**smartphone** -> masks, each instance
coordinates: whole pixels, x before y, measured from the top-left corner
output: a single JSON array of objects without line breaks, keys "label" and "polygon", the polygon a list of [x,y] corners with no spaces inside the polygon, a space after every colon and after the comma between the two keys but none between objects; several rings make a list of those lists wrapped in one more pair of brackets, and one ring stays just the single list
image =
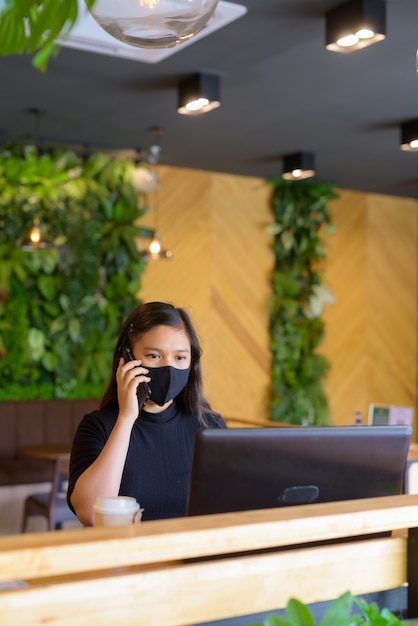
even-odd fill
[{"label": "smartphone", "polygon": [[[150,388],[146,382],[143,382],[138,385],[137,390],[137,395],[139,407],[140,411],[150,396]],[[128,346],[124,345],[121,350],[121,354],[125,361],[125,363],[131,360],[135,360],[132,352]]]}]

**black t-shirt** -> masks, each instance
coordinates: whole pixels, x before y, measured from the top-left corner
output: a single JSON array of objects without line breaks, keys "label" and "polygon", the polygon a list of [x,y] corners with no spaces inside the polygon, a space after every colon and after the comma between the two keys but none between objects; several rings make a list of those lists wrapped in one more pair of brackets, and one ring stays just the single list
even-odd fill
[{"label": "black t-shirt", "polygon": [[[195,436],[200,427],[196,418],[179,410],[174,402],[167,410],[158,414],[142,412],[133,427],[121,483],[119,494],[136,498],[144,510],[142,520],[148,520],[185,516],[194,446]],[[70,497],[77,479],[95,460],[101,452],[115,424],[117,417],[117,409],[105,409],[85,415],[80,423],[74,438],[71,456],[68,495],[68,502],[71,508]],[[210,428],[225,428],[227,424],[217,415],[208,420]]]}]

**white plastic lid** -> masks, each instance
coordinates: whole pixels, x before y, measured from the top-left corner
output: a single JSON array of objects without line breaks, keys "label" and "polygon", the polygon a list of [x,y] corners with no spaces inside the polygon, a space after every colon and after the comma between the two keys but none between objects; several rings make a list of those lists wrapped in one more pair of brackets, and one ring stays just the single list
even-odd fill
[{"label": "white plastic lid", "polygon": [[139,508],[139,504],[135,498],[126,496],[119,496],[115,497],[99,497],[97,498],[93,507],[93,510],[98,513],[111,513],[136,512]]}]

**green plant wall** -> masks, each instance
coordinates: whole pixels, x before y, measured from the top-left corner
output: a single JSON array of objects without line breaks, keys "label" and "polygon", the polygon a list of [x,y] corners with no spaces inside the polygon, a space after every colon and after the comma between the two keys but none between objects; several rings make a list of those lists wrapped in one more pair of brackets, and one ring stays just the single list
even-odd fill
[{"label": "green plant wall", "polygon": [[323,381],[329,368],[328,360],[316,351],[324,335],[324,324],[321,316],[325,302],[333,303],[332,294],[322,282],[323,263],[325,256],[323,235],[333,230],[329,209],[329,201],[337,197],[331,185],[311,180],[288,181],[278,177],[268,182],[273,186],[272,203],[274,221],[269,230],[274,236],[274,248],[275,264],[272,279],[272,296],[270,306],[270,329],[272,361],[270,420],[299,424],[327,424],[329,420],[328,402],[323,387]]},{"label": "green plant wall", "polygon": [[[69,398],[96,398],[100,396],[109,375],[114,344],[123,320],[138,303],[138,294],[146,262],[138,251],[136,238],[152,234],[135,223],[147,211],[146,196],[137,193],[132,184],[134,165],[131,161],[118,161],[98,152],[85,161],[72,152],[59,150],[42,154],[33,146],[12,146],[0,153],[0,399]],[[39,219],[42,232],[55,245],[43,249],[23,250],[20,245],[31,229],[34,219]]]}]

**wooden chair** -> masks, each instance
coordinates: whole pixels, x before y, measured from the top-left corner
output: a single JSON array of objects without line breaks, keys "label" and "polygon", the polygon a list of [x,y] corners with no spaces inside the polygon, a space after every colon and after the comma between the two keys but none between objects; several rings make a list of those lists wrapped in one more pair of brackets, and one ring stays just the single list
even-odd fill
[{"label": "wooden chair", "polygon": [[26,532],[28,517],[35,515],[39,515],[47,518],[48,530],[58,530],[62,528],[63,522],[77,519],[68,506],[66,498],[66,491],[69,472],[69,455],[63,455],[56,458],[52,463],[53,467],[52,486],[50,491],[45,493],[38,493],[27,496],[24,505],[22,528],[22,532]]}]

